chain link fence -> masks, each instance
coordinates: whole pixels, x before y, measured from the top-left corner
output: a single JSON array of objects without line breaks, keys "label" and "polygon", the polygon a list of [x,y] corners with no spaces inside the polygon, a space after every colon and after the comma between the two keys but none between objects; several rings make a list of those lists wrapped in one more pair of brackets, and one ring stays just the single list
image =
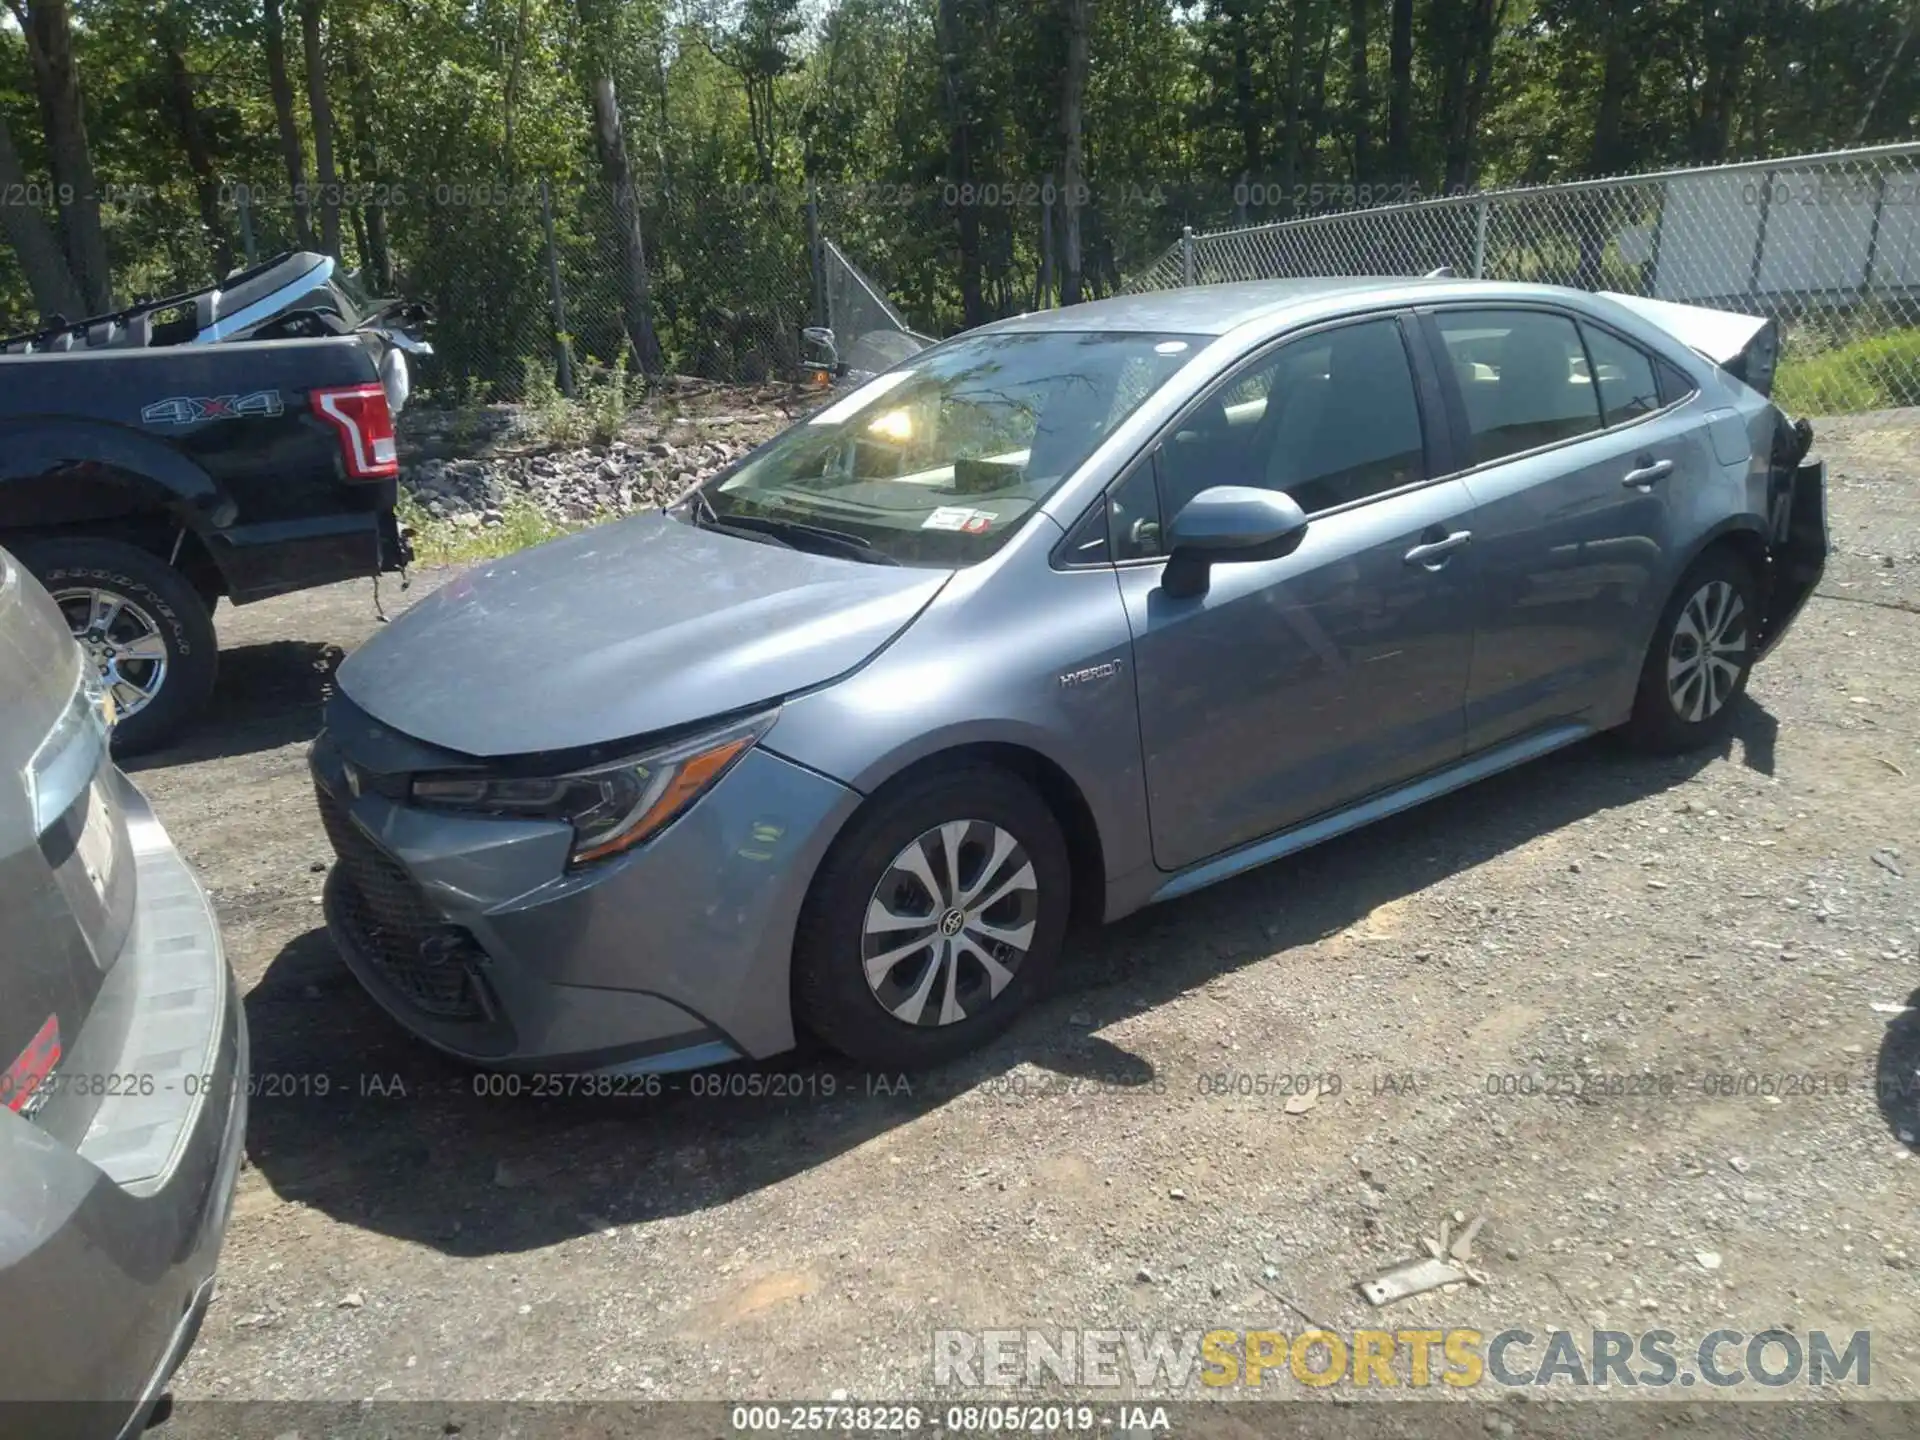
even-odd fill
[{"label": "chain link fence", "polygon": [[[1767,316],[1781,324],[1783,348],[1775,395],[1793,412],[1827,416],[1920,406],[1920,145],[1906,144],[1717,167],[1477,194],[1309,217],[1204,234],[1188,232],[1128,283],[1134,292],[1237,280],[1335,275],[1420,274],[1446,266],[1462,276],[1604,289]],[[1920,430],[1904,429],[1910,460],[1920,469]]]}]

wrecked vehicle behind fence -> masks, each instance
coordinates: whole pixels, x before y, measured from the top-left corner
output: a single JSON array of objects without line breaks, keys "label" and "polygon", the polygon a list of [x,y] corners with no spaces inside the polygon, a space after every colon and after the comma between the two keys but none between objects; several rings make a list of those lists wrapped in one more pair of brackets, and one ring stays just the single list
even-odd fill
[{"label": "wrecked vehicle behind fence", "polygon": [[370,299],[326,257],[302,252],[235,274],[217,286],[0,341],[0,538],[53,595],[116,706],[115,751],[124,755],[165,742],[191,717],[211,692],[217,663],[212,611],[222,595],[237,604],[403,566],[408,557],[394,518],[398,466],[393,421],[411,389],[409,358],[429,349],[415,332],[427,317],[421,306]]}]

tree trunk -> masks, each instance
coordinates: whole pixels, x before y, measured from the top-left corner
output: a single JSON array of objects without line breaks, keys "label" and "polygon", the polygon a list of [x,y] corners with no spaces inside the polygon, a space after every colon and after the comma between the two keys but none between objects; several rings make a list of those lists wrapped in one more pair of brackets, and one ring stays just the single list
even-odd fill
[{"label": "tree trunk", "polygon": [[1723,11],[1709,8],[1703,20],[1704,76],[1690,140],[1693,160],[1701,164],[1717,164],[1726,158],[1731,137],[1734,103],[1745,58],[1747,35],[1753,19],[1750,6],[1735,4]]},{"label": "tree trunk", "polygon": [[17,198],[0,205],[0,224],[17,255],[43,324],[55,315],[71,320],[80,318],[86,306],[58,240],[38,206],[24,203],[28,184],[4,114],[0,112],[0,195]]},{"label": "tree trunk", "polygon": [[1411,138],[1413,39],[1413,0],[1391,0],[1389,55],[1390,75],[1388,133],[1388,177],[1399,184],[1409,181],[1413,174]]},{"label": "tree trunk", "polygon": [[1261,109],[1256,96],[1253,73],[1253,38],[1249,16],[1243,6],[1236,6],[1229,12],[1233,25],[1233,79],[1235,106],[1241,134],[1243,181],[1262,179],[1265,169],[1265,152]]},{"label": "tree trunk", "polygon": [[1852,142],[1857,145],[1864,137],[1889,80],[1899,68],[1904,53],[1916,30],[1916,24],[1920,22],[1920,0],[1916,0],[1909,5],[1903,26],[1885,65],[1867,100],[1859,121],[1852,134]]},{"label": "tree trunk", "polygon": [[1081,190],[1084,183],[1084,100],[1089,64],[1089,0],[1064,0],[1067,28],[1067,52],[1061,104],[1064,145],[1061,280],[1062,303],[1070,306],[1082,300],[1083,272]]},{"label": "tree trunk", "polygon": [[1293,204],[1303,150],[1301,131],[1303,107],[1302,100],[1309,21],[1311,17],[1311,0],[1291,0],[1291,22],[1288,46],[1285,105],[1286,112],[1282,159],[1282,202],[1288,214],[1298,208]]},{"label": "tree trunk", "polygon": [[327,77],[321,27],[322,0],[301,0],[301,26],[309,105],[314,139],[315,164],[320,206],[320,244],[324,253],[341,258],[340,194],[333,149],[333,119],[327,91]]},{"label": "tree trunk", "polygon": [[1623,133],[1626,103],[1632,88],[1636,66],[1629,41],[1626,0],[1602,0],[1599,10],[1601,65],[1601,82],[1596,104],[1592,145],[1588,157],[1589,176],[1609,176],[1624,168]]},{"label": "tree trunk", "polygon": [[[1586,162],[1589,176],[1611,175],[1625,167],[1623,136],[1626,102],[1632,90],[1635,68],[1628,27],[1631,0],[1600,0],[1595,15],[1601,64],[1600,88],[1595,103],[1593,137]],[[1616,191],[1598,190],[1577,195],[1571,217],[1578,242],[1578,263],[1572,282],[1576,287],[1591,290],[1603,288],[1607,278],[1603,268],[1610,232],[1619,221],[1612,210],[1618,199]]]},{"label": "tree trunk", "polygon": [[307,183],[304,149],[295,114],[293,89],[288,70],[283,16],[281,0],[264,0],[265,53],[280,149],[291,198],[295,245],[310,251],[315,243],[306,196]]},{"label": "tree trunk", "polygon": [[959,252],[959,275],[964,325],[970,329],[988,319],[982,287],[979,207],[969,202],[972,183],[969,101],[961,56],[960,18],[961,0],[938,0],[936,15],[937,35],[941,53],[943,92],[950,136],[948,177],[955,187]]},{"label": "tree trunk", "polygon": [[200,118],[194,92],[194,84],[177,35],[168,34],[163,42],[162,58],[169,104],[193,179],[201,222],[217,275],[224,276],[234,268],[234,249],[219,204],[219,182]]},{"label": "tree trunk", "polygon": [[[1304,112],[1303,135],[1311,138],[1316,145],[1320,137],[1329,131],[1328,78],[1331,67],[1335,8],[1330,0],[1322,0],[1315,17],[1319,26],[1319,37],[1316,48],[1317,54],[1309,72],[1313,77],[1313,90],[1311,104]],[[1317,173],[1317,160],[1309,157],[1306,177],[1310,184]]]},{"label": "tree trunk", "polygon": [[1353,180],[1356,186],[1365,185],[1371,175],[1370,91],[1368,69],[1369,11],[1375,0],[1351,0],[1348,32],[1349,75],[1348,96],[1349,106]]},{"label": "tree trunk", "polygon": [[392,270],[382,192],[382,175],[373,138],[376,100],[367,68],[362,64],[357,40],[350,27],[343,31],[342,55],[351,98],[350,123],[354,152],[354,175],[365,202],[357,209],[355,229],[360,253],[371,286],[377,294],[385,294],[391,287]]},{"label": "tree trunk", "polygon": [[621,275],[623,322],[639,366],[647,375],[660,373],[663,359],[652,322],[650,284],[638,195],[625,142],[615,81],[603,65],[591,79],[590,88],[594,140],[604,179],[612,194],[612,202],[621,244]]},{"label": "tree trunk", "polygon": [[519,0],[513,48],[503,93],[503,129],[504,171],[510,179],[515,173],[515,123],[528,29],[530,0]]},{"label": "tree trunk", "polygon": [[1444,7],[1436,0],[1434,24],[1445,29],[1442,87],[1444,182],[1447,193],[1465,192],[1473,180],[1477,134],[1490,84],[1493,49],[1505,15],[1506,0],[1453,0]]},{"label": "tree trunk", "polygon": [[84,121],[84,101],[73,47],[71,21],[65,0],[8,0],[26,40],[47,142],[68,269],[80,291],[84,308],[95,313],[113,309],[110,266],[100,217],[99,192]]}]

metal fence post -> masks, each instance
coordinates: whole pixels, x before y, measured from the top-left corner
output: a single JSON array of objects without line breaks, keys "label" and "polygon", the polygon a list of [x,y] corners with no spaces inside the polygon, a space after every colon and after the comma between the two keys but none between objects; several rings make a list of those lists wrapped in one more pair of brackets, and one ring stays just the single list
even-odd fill
[{"label": "metal fence post", "polygon": [[1475,230],[1472,274],[1475,279],[1485,279],[1486,250],[1490,201],[1482,196],[1475,205]]},{"label": "metal fence post", "polygon": [[810,178],[807,185],[806,216],[812,323],[816,325],[831,325],[823,261],[823,249],[817,195],[817,184]]},{"label": "metal fence post", "polygon": [[1185,225],[1182,232],[1181,248],[1182,285],[1187,286],[1196,285],[1195,237],[1192,225]]},{"label": "metal fence post", "polygon": [[1759,216],[1746,291],[1748,299],[1757,294],[1765,259],[1775,172],[1766,170],[1759,194]]},{"label": "metal fence post", "polygon": [[557,378],[561,393],[571,398],[574,392],[572,366],[564,297],[558,260],[548,178],[542,177],[540,184],[540,197],[545,256],[548,273],[551,311],[555,334]]}]

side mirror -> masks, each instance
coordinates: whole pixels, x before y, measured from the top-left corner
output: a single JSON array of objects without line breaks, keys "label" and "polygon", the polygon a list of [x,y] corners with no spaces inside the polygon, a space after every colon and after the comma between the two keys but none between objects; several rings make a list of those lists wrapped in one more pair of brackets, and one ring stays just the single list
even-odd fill
[{"label": "side mirror", "polygon": [[1298,548],[1309,524],[1299,505],[1284,492],[1241,486],[1215,486],[1200,492],[1174,517],[1167,534],[1169,557],[1162,579],[1163,588],[1178,598],[1203,594],[1208,588],[1210,566],[1215,563],[1262,561],[1281,557]]}]

